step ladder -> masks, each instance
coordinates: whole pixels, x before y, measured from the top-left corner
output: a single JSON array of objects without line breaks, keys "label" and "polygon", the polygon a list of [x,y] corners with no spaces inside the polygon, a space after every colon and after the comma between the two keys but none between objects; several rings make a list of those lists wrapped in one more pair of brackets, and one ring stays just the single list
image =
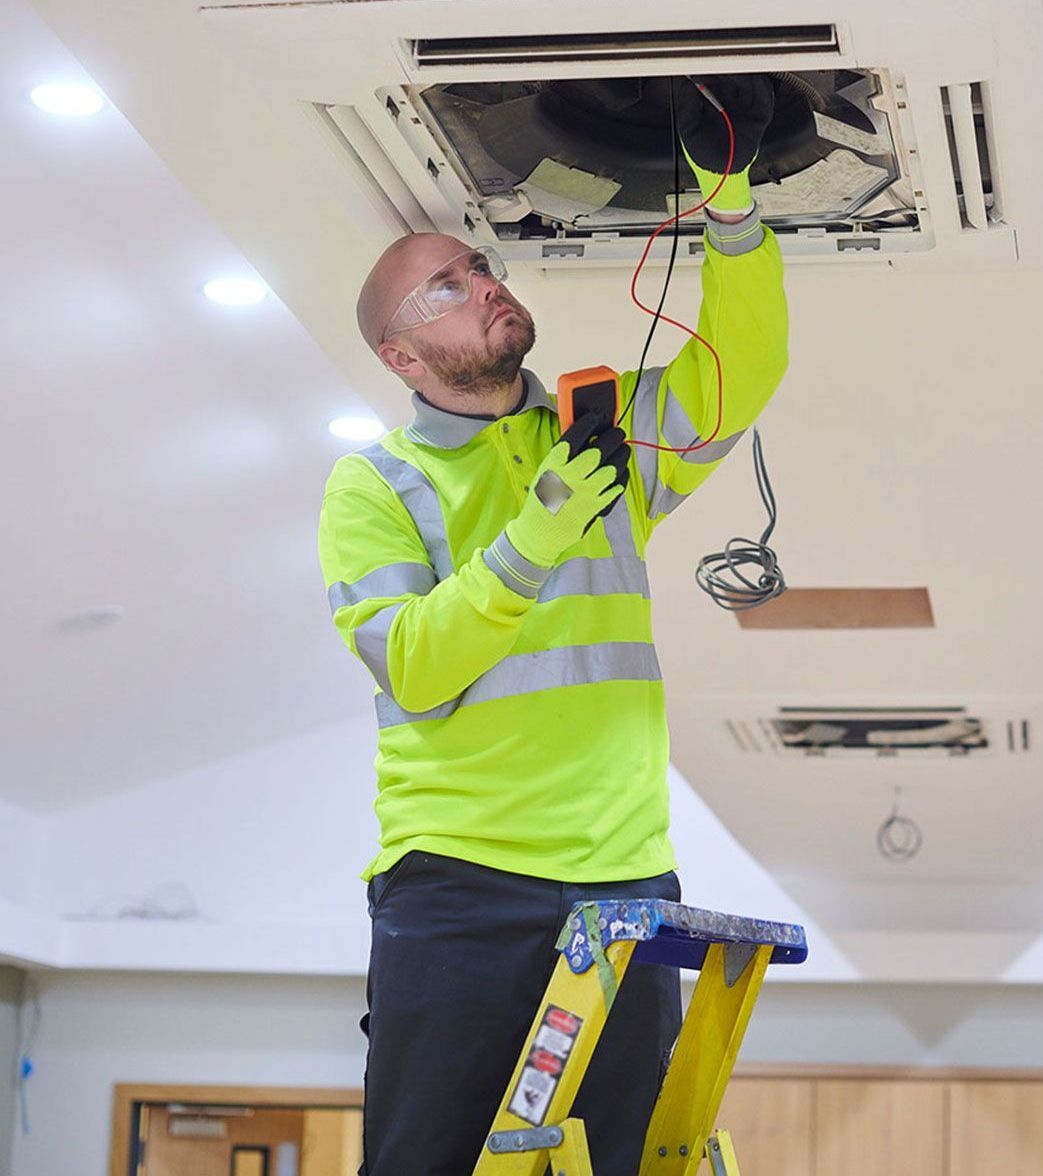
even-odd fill
[{"label": "step ladder", "polygon": [[803,927],[708,911],[661,899],[583,902],[573,907],[556,947],[561,953],[472,1176],[544,1176],[550,1163],[553,1176],[593,1176],[584,1124],[568,1115],[630,960],[701,971],[647,1130],[639,1176],[694,1176],[706,1157],[712,1176],[738,1176],[739,1170],[729,1134],[714,1130],[717,1114],[768,964],[801,964],[808,955]]}]

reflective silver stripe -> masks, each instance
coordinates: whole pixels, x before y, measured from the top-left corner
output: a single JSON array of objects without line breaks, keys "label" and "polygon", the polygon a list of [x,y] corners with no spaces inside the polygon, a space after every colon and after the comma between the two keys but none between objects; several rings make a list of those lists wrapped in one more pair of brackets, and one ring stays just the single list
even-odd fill
[{"label": "reflective silver stripe", "polygon": [[[700,437],[694,433],[694,427],[678,398],[668,388],[665,400],[663,413],[662,432],[666,445],[678,448],[686,448],[700,443]],[[709,464],[720,460],[726,456],[743,435],[745,430],[740,431],[720,440],[715,440],[690,453],[681,455],[684,461],[693,464]]]},{"label": "reflective silver stripe", "polygon": [[387,641],[390,628],[395,616],[404,605],[400,602],[382,609],[366,622],[356,627],[353,633],[357,652],[384,692],[391,692],[387,663]]},{"label": "reflective silver stripe", "polygon": [[[744,435],[745,430],[741,430],[721,440],[712,441],[693,452],[682,455],[682,460],[690,464],[711,464],[724,458]],[[697,438],[686,443],[690,445],[699,444],[699,439]],[[685,447],[684,442],[680,447]]]},{"label": "reflective silver stripe", "polygon": [[653,502],[652,515],[665,515],[670,513],[686,499],[687,495],[679,493],[662,483],[657,481]]},{"label": "reflective silver stripe", "polygon": [[379,568],[351,584],[340,581],[331,585],[327,592],[332,613],[342,607],[356,604],[363,600],[376,597],[397,597],[409,594],[424,595],[434,587],[437,581],[434,571],[429,565],[413,562],[401,562]]},{"label": "reflective silver stripe", "polygon": [[636,556],[619,556],[601,559],[580,557],[569,560],[556,567],[539,592],[539,601],[543,602],[561,597],[577,595],[598,596],[616,594],[636,594],[649,599],[650,593],[645,562]]},{"label": "reflective silver stripe", "polygon": [[695,428],[680,401],[667,385],[664,403],[661,432],[664,445],[681,448],[698,443],[699,439]]},{"label": "reflective silver stripe", "polygon": [[755,204],[753,210],[741,220],[734,223],[725,223],[714,220],[712,216],[707,216],[705,222],[705,231],[708,241],[718,252],[728,256],[736,256],[750,252],[758,247],[764,239],[764,232],[761,224],[759,210]]},{"label": "reflective silver stripe", "polygon": [[[634,437],[639,440],[657,442],[658,436],[657,392],[664,370],[660,367],[643,371],[636,393],[633,412]],[[653,517],[652,498],[656,485],[659,451],[645,446],[634,446],[636,458],[644,489],[648,517]]]},{"label": "reflective silver stripe", "polygon": [[[685,497],[665,485],[658,477],[660,451],[636,445],[638,466],[646,492],[648,517],[652,518],[672,511]],[[656,368],[643,373],[634,406],[634,436],[642,440],[651,440],[660,436],[657,403],[658,387],[664,368]],[[664,402],[661,434],[665,445],[680,448],[698,445],[701,441],[680,401],[667,386]],[[688,464],[711,464],[724,458],[743,435],[744,429],[721,440],[716,440],[694,451],[679,456]]]},{"label": "reflective silver stripe", "polygon": [[609,512],[602,520],[613,556],[621,558],[629,558],[637,555],[625,493],[615,501]]},{"label": "reflective silver stripe", "polygon": [[367,458],[395,491],[416,525],[438,579],[445,579],[455,571],[448,544],[444,519],[436,490],[424,473],[408,462],[392,454],[378,443],[361,451],[362,456]]},{"label": "reflective silver stripe", "polygon": [[[694,433],[694,427],[680,401],[668,387],[665,396],[662,425],[662,434],[665,444],[681,449],[700,444],[700,437]],[[689,453],[679,455],[684,462],[694,465],[711,464],[721,460],[727,455],[743,435],[745,429],[723,439],[712,441]],[[661,514],[670,514],[687,496],[674,490],[659,480],[657,475],[654,484],[649,513],[651,518]]]},{"label": "reflective silver stripe", "polygon": [[[711,464],[722,459],[734,446],[743,435],[743,430],[721,441],[714,441],[691,453],[682,455],[682,461],[692,465]],[[680,493],[656,479],[650,510],[650,517],[672,512],[688,495]],[[692,444],[698,444],[698,438],[681,443],[680,448]]]},{"label": "reflective silver stripe", "polygon": [[459,707],[561,687],[612,681],[660,681],[661,672],[653,644],[641,642],[609,642],[594,645],[570,646],[507,657],[482,676],[456,700],[422,713],[411,713],[398,706],[389,695],[378,695],[375,702],[380,728],[447,717]]},{"label": "reflective silver stripe", "polygon": [[375,707],[379,729],[415,722],[446,718],[453,714],[459,704],[459,700],[453,700],[433,709],[420,713],[409,712],[395,703],[390,693],[380,693],[375,696]]},{"label": "reflective silver stripe", "polygon": [[535,600],[541,587],[550,574],[551,569],[533,563],[522,556],[513,545],[504,530],[483,553],[483,559],[488,566],[508,588],[521,595]]}]

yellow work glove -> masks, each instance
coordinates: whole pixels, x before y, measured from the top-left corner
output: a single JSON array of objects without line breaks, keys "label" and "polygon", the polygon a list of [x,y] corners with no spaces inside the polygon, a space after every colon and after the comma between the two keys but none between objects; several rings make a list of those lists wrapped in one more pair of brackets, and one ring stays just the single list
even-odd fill
[{"label": "yellow work glove", "polygon": [[580,418],[551,450],[537,471],[528,495],[517,517],[507,524],[506,536],[521,556],[540,567],[552,567],[566,550],[578,542],[598,517],[607,513],[624,491],[629,477],[628,465],[630,449],[620,428],[604,428],[604,421],[591,414]]}]

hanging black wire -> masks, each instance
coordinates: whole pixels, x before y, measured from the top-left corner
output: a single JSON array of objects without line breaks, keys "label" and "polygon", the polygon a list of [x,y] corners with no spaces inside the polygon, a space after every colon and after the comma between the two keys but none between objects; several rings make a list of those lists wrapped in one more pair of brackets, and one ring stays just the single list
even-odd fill
[{"label": "hanging black wire", "polygon": [[664,305],[673,271],[679,243],[680,229],[679,223],[680,209],[680,171],[674,89],[675,79],[669,78],[669,97],[675,205],[670,257],[661,293],[642,351],[633,390],[619,418],[620,425],[624,421],[633,404],[640,382],[648,352]]},{"label": "hanging black wire", "polygon": [[[761,605],[783,593],[786,587],[776,554],[767,544],[777,521],[776,502],[764,460],[759,430],[754,427],[754,463],[758,488],[769,515],[769,522],[758,543],[741,537],[730,540],[725,551],[705,556],[696,568],[696,582],[720,607],[733,611],[740,611]],[[621,424],[634,403],[650,346],[664,306],[677,255],[680,233],[680,157],[675,102],[675,79],[669,78],[669,101],[673,166],[674,216],[669,262],[660,297],[642,351],[633,390],[619,418]],[[739,569],[757,564],[762,571],[755,582]],[[690,445],[699,443],[697,435]]]}]

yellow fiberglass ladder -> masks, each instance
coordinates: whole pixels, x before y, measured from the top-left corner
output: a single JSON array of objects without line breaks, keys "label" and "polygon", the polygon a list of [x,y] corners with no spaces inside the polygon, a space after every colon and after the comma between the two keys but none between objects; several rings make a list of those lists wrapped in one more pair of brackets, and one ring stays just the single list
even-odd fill
[{"label": "yellow fiberglass ladder", "polygon": [[801,926],[715,913],[659,899],[585,902],[574,907],[557,943],[560,956],[472,1176],[544,1176],[549,1163],[554,1176],[593,1176],[584,1123],[568,1115],[630,961],[701,970],[650,1121],[638,1176],[695,1176],[705,1157],[712,1176],[738,1176],[739,1170],[729,1133],[714,1130],[721,1101],[769,963],[799,964],[807,958],[806,934]]}]

